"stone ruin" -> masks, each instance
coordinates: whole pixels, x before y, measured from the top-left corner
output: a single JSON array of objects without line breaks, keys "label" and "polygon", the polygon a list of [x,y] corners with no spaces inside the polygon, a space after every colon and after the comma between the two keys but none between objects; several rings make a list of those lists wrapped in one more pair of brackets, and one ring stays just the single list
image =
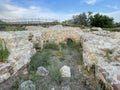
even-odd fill
[{"label": "stone ruin", "polygon": [[66,40],[69,39],[76,41],[74,42],[78,42],[82,45],[83,51],[83,61],[88,70],[89,71],[92,66],[95,65],[97,68],[97,72],[96,74],[98,78],[104,82],[106,86],[108,86],[113,90],[120,90],[120,32],[111,32],[102,30],[96,31],[92,31],[91,33],[90,29],[83,29],[72,27],[65,27],[57,25],[58,26],[54,26],[47,28],[31,26],[27,27],[28,30],[24,31],[11,31],[7,32],[3,31],[0,32],[0,38],[5,40],[6,44],[7,47],[10,53],[10,54],[7,61],[3,63],[0,63],[0,83],[2,83],[11,77],[15,75],[21,69],[25,68],[28,63],[29,65],[30,59],[36,52],[35,47],[34,49],[34,44],[38,44],[41,49],[43,48],[45,43],[50,42],[54,42],[59,44],[61,42],[65,42],[66,44]]}]

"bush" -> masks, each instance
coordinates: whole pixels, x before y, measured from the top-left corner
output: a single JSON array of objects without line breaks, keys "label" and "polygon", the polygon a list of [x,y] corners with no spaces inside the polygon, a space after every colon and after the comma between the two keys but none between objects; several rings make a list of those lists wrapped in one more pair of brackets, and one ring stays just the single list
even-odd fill
[{"label": "bush", "polygon": [[9,52],[6,46],[6,44],[4,40],[2,39],[0,39],[0,62],[4,62],[8,57],[9,56]]}]

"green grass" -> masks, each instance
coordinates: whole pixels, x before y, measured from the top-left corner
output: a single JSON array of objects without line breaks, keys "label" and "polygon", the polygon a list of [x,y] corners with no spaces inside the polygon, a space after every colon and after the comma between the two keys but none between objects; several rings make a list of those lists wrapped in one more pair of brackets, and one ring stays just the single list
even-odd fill
[{"label": "green grass", "polygon": [[48,90],[48,85],[45,83],[43,83],[41,88],[43,89],[41,90]]},{"label": "green grass", "polygon": [[120,32],[120,27],[116,27],[118,28],[103,28],[103,30],[114,32],[117,32],[115,31]]},{"label": "green grass", "polygon": [[2,26],[4,27],[0,27],[0,31],[21,31],[25,30],[25,26]]},{"label": "green grass", "polygon": [[63,51],[59,51],[54,55],[61,58],[65,57],[64,56],[64,55]]},{"label": "green grass", "polygon": [[47,43],[44,45],[44,49],[48,49],[59,50],[59,45],[58,45],[54,42],[49,42],[51,43]]},{"label": "green grass", "polygon": [[62,79],[62,75],[61,74],[60,69],[56,63],[52,64],[49,68],[50,74],[51,79],[57,83],[58,84],[60,84]]},{"label": "green grass", "polygon": [[64,48],[63,49],[67,48],[67,45],[66,44],[61,42],[61,43],[58,44],[62,47],[60,48]]},{"label": "green grass", "polygon": [[30,71],[30,75],[29,79],[33,81],[34,82],[35,82],[43,77],[39,75],[37,75],[35,71]]},{"label": "green grass", "polygon": [[50,63],[49,58],[51,53],[49,51],[45,50],[42,52],[37,52],[31,59],[31,61],[28,66],[28,70],[29,72],[32,71],[36,71],[39,66],[41,66],[48,67],[46,66],[50,65]]},{"label": "green grass", "polygon": [[76,42],[68,41],[67,43],[67,47],[71,49],[77,50],[79,53],[81,51],[80,46],[80,44]]},{"label": "green grass", "polygon": [[0,62],[2,62],[6,61],[9,55],[9,52],[6,46],[6,44],[4,40],[2,39],[0,39]]}]

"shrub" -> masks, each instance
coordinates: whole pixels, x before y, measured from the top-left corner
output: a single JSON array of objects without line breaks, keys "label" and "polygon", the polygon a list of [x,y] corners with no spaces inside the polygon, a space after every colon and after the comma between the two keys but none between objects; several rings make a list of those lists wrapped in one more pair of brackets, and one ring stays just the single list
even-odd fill
[{"label": "shrub", "polygon": [[4,62],[8,57],[9,56],[9,52],[6,46],[6,44],[4,40],[2,39],[0,39],[0,62]]}]

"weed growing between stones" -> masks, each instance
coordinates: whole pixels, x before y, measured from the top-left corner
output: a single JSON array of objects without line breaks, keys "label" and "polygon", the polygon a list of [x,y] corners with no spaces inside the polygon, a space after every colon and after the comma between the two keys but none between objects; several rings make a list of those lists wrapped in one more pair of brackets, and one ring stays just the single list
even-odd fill
[{"label": "weed growing between stones", "polygon": [[43,77],[37,74],[35,73],[37,72],[32,71],[31,73],[30,71],[30,75],[29,79],[35,82]]},{"label": "weed growing between stones", "polygon": [[60,48],[64,48],[63,49],[67,48],[67,45],[66,44],[61,42],[61,43],[58,44],[62,47]]},{"label": "weed growing between stones", "polygon": [[8,59],[9,53],[9,52],[6,46],[6,44],[4,40],[2,39],[0,39],[0,62],[2,62],[6,61],[7,57]]},{"label": "weed growing between stones", "polygon": [[55,55],[56,56],[62,58],[64,57],[64,53],[62,51],[58,51]]},{"label": "weed growing between stones", "polygon": [[94,67],[94,71],[96,84],[96,89],[99,90],[111,90],[109,88],[105,86],[105,85],[102,81],[98,79],[98,69],[96,65],[92,66]]},{"label": "weed growing between stones", "polygon": [[41,90],[48,90],[48,85],[45,83],[43,83],[41,88],[43,89]]},{"label": "weed growing between stones", "polygon": [[76,42],[74,42],[70,40],[68,40],[67,43],[67,47],[73,50],[74,49],[78,51],[79,53],[81,51],[80,46],[80,44]]},{"label": "weed growing between stones", "polygon": [[111,62],[112,60],[110,56],[110,54],[113,54],[114,52],[114,50],[110,49],[101,49],[105,52],[105,56],[103,57],[106,57],[108,62]]},{"label": "weed growing between stones", "polygon": [[44,45],[44,49],[48,49],[59,50],[59,46],[54,42],[49,42]]}]

